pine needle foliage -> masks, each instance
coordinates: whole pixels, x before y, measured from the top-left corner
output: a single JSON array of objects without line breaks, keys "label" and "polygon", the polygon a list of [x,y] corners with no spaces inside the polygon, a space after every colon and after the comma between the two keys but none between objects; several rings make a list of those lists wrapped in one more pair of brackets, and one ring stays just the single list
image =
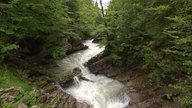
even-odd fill
[{"label": "pine needle foliage", "polygon": [[21,51],[23,53],[27,53],[34,54],[39,53],[44,56],[52,56],[53,58],[57,58],[63,55],[67,52],[67,44],[69,44],[62,40],[68,38],[66,39],[76,42],[81,42],[85,35],[90,35],[96,25],[95,19],[99,16],[99,11],[98,7],[95,7],[93,2],[90,0],[85,1],[81,0],[34,0],[1,0],[0,3],[0,47],[0,57],[2,61],[8,53],[13,50]]},{"label": "pine needle foliage", "polygon": [[[190,81],[192,74],[192,10],[192,1],[190,0],[133,0],[112,0],[109,7],[107,11],[106,19],[109,26],[109,32],[110,36],[107,39],[107,44],[105,53],[110,56],[114,59],[114,63],[118,65],[130,65],[134,63],[143,62],[143,68],[151,70],[150,77],[156,77],[156,79],[164,84],[168,84],[179,83],[178,79],[187,79],[181,82],[180,86],[186,86],[185,81]],[[191,106],[191,101],[185,102],[184,103]],[[191,92],[187,99],[191,100]],[[192,89],[187,88],[184,92]]]}]

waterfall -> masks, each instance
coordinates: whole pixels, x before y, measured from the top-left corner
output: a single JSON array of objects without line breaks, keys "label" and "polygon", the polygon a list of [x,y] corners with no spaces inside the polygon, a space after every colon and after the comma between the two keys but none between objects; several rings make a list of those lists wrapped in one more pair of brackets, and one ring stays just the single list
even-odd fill
[{"label": "waterfall", "polygon": [[76,85],[80,85],[80,81],[78,77],[76,76],[73,77],[73,78]]},{"label": "waterfall", "polygon": [[83,76],[84,77],[91,80],[91,81],[82,80],[77,77],[74,77],[74,82],[76,83],[72,86],[68,88],[64,89],[65,92],[71,95],[81,102],[85,102],[89,104],[91,107],[92,108],[122,108],[126,107],[129,103],[129,97],[126,93],[120,96],[115,95],[122,89],[124,85],[118,81],[110,78],[108,78],[102,75],[96,75],[91,73],[88,68],[83,65],[85,63],[90,59],[98,54],[104,50],[104,47],[102,47],[97,44],[92,42],[92,40],[89,40],[84,43],[84,44],[88,46],[89,48],[85,50],[77,52],[63,59],[62,61],[58,62],[58,65],[63,68],[63,70],[64,72],[71,71],[73,68],[78,67],[81,69]]}]

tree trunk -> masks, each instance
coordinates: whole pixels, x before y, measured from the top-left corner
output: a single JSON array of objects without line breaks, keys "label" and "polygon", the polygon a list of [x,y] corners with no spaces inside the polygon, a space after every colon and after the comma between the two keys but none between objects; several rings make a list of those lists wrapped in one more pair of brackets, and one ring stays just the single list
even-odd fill
[{"label": "tree trunk", "polygon": [[100,1],[100,3],[102,14],[103,18],[105,16],[104,12],[103,3],[102,5],[102,0],[98,0]]}]

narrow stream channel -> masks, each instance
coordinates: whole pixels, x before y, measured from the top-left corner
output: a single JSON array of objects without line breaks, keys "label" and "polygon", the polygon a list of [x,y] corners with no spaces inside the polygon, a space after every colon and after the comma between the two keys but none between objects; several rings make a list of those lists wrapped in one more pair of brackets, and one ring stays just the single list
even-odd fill
[{"label": "narrow stream channel", "polygon": [[84,44],[88,46],[89,48],[85,50],[72,54],[61,61],[57,64],[61,67],[62,67],[64,72],[71,71],[73,68],[78,67],[82,70],[83,76],[93,81],[93,82],[90,81],[78,80],[78,78],[74,78],[75,84],[69,88],[64,89],[65,92],[71,95],[81,102],[85,102],[89,104],[91,107],[92,108],[123,108],[129,104],[129,98],[126,94],[122,97],[123,96],[119,97],[116,95],[117,93],[124,85],[120,83],[120,82],[106,77],[102,75],[95,75],[90,72],[88,68],[83,65],[85,63],[90,59],[104,50],[104,47],[102,47],[97,44],[92,42],[92,40],[87,40]]}]

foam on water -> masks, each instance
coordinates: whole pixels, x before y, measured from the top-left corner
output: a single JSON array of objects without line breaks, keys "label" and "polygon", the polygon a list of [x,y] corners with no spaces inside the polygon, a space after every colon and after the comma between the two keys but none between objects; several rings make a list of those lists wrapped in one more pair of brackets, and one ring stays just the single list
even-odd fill
[{"label": "foam on water", "polygon": [[89,104],[92,108],[123,108],[129,104],[129,100],[130,100],[127,94],[122,95],[124,96],[119,97],[116,95],[121,88],[123,88],[123,84],[122,84],[118,81],[108,78],[102,75],[95,75],[91,73],[87,67],[84,67],[83,63],[85,63],[90,59],[104,50],[104,47],[99,47],[99,45],[91,42],[93,41],[91,40],[89,40],[84,43],[84,44],[90,47],[86,50],[80,51],[71,55],[59,62],[57,63],[61,66],[62,66],[64,71],[68,71],[74,69],[72,68],[77,67],[81,68],[84,77],[85,77],[88,79],[92,80],[93,82],[88,81],[80,80],[76,77],[74,77],[75,84],[69,88],[63,90],[67,93],[71,95],[81,102],[85,102]]}]

